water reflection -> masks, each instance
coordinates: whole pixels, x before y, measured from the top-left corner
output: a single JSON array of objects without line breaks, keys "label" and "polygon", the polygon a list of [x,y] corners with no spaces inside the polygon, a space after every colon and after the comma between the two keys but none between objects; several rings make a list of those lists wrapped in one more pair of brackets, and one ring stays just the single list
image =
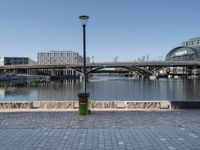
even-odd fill
[{"label": "water reflection", "polygon": [[[152,81],[148,80],[128,78],[118,77],[96,77],[94,78],[90,78],[88,83],[87,88],[90,93],[92,100],[199,100],[200,98],[200,88],[198,85],[200,84],[200,80],[195,80],[173,79],[161,79]],[[78,80],[56,80],[58,81],[42,82],[37,82],[15,83],[0,83],[0,101],[6,101],[10,100],[13,101],[26,101],[43,100],[47,101],[58,100],[77,100],[77,94],[83,91],[83,84]]]}]

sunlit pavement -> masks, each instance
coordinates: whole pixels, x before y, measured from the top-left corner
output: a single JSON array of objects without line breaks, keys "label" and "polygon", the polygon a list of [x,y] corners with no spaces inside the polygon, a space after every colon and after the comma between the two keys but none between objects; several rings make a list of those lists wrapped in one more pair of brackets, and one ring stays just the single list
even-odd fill
[{"label": "sunlit pavement", "polygon": [[117,150],[124,149],[128,150],[137,149],[152,150],[159,149],[163,150],[164,149],[173,150],[177,149],[184,150],[196,150],[200,149],[200,110],[176,110],[174,111],[151,111],[111,112],[92,112],[92,114],[88,116],[79,116],[77,112],[34,112],[0,113],[0,149],[3,150],[55,150],[75,150],[79,149],[86,150],[93,150],[97,149],[102,150],[107,150],[112,149]]}]

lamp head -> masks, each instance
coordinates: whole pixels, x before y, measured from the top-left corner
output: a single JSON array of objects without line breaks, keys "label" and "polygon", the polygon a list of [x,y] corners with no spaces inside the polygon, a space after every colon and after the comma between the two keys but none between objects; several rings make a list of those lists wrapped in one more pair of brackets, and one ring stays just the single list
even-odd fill
[{"label": "lamp head", "polygon": [[81,19],[82,25],[86,25],[87,21],[89,18],[89,16],[83,15],[81,16],[79,16],[80,21]]}]

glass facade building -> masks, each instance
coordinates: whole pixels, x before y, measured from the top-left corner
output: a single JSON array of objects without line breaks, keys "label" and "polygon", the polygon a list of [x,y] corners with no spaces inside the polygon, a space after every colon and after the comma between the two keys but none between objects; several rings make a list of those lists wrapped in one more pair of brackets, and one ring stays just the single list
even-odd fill
[{"label": "glass facade building", "polygon": [[38,52],[37,54],[38,64],[47,64],[45,65],[54,64],[71,64],[82,63],[83,61],[83,57],[79,55],[79,53],[71,51],[52,51],[48,52]]},{"label": "glass facade building", "polygon": [[200,46],[200,37],[194,37],[196,38],[191,38],[190,40],[182,42],[182,46],[192,46],[190,47],[196,46]]},{"label": "glass facade building", "polygon": [[187,46],[181,46],[177,47],[171,50],[167,55],[165,59],[167,61],[199,61],[200,59],[200,46],[195,46],[191,47]]},{"label": "glass facade building", "polygon": [[1,57],[0,60],[0,66],[9,65],[16,65],[25,64],[29,64],[29,58],[27,57]]}]

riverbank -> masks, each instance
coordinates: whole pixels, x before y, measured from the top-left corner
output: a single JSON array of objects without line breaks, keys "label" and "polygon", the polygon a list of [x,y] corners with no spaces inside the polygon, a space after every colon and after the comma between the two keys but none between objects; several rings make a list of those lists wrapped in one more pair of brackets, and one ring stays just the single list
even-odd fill
[{"label": "riverbank", "polygon": [[34,81],[49,81],[50,79],[50,77],[48,76],[32,75],[18,74],[6,74],[4,75],[0,75],[0,83],[13,83],[20,82],[22,83]]}]

